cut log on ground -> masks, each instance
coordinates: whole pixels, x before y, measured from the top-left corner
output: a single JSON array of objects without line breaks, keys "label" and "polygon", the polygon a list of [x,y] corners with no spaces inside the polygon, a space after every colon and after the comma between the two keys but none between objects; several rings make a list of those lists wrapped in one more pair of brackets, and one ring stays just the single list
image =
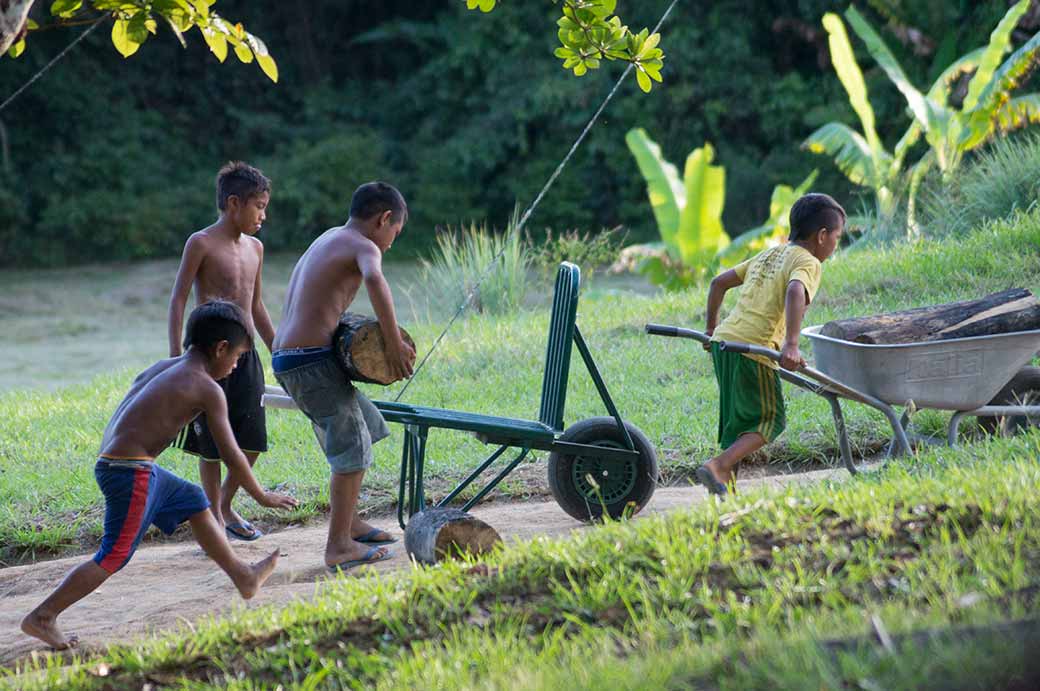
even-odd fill
[{"label": "cut log on ground", "polygon": [[489,551],[502,540],[497,531],[486,523],[460,510],[451,508],[431,508],[411,516],[405,531],[405,547],[410,556],[422,563],[434,563],[445,558],[451,558],[463,554],[481,555]]},{"label": "cut log on ground", "polygon": [[[378,320],[370,316],[348,312],[344,312],[334,335],[333,344],[336,354],[351,380],[386,385],[397,380],[392,376],[386,358],[384,340]],[[414,348],[415,344],[410,335],[402,328],[400,332],[404,341]]]},{"label": "cut log on ground", "polygon": [[987,335],[1040,329],[1040,301],[1028,290],[1018,288],[995,293],[980,299],[925,307],[867,317],[827,322],[820,331],[822,335],[842,340],[867,344],[899,344]]}]

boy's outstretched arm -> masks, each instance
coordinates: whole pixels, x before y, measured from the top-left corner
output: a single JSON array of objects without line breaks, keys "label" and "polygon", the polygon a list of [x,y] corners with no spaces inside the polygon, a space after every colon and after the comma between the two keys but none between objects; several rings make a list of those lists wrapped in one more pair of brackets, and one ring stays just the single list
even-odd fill
[{"label": "boy's outstretched arm", "polygon": [[785,296],[785,312],[786,328],[785,339],[782,347],[780,364],[784,369],[795,370],[799,369],[807,364],[800,354],[799,341],[801,327],[808,303],[807,293],[804,284],[798,280],[792,280],[788,284]]},{"label": "boy's outstretched arm", "polygon": [[[743,281],[734,269],[730,269],[718,275],[710,282],[707,301],[706,316],[706,333],[711,336],[718,324],[718,317],[726,292],[731,289],[742,285]],[[711,349],[708,345],[704,345],[706,350]]]},{"label": "boy's outstretched arm", "polygon": [[168,326],[169,352],[171,357],[176,357],[182,354],[182,334],[185,306],[197,273],[205,254],[205,248],[202,240],[193,234],[186,242],[170,298],[168,314]]},{"label": "boy's outstretched arm", "polygon": [[245,456],[235,440],[228,420],[226,399],[223,390],[213,380],[205,385],[203,396],[203,407],[211,434],[222,459],[228,467],[229,472],[244,489],[262,506],[272,508],[291,509],[298,505],[297,500],[287,495],[265,491],[255,477]]},{"label": "boy's outstretched arm", "polygon": [[254,324],[257,331],[270,353],[275,335],[275,329],[262,297],[263,244],[258,242],[259,261],[256,276],[251,310]]},{"label": "boy's outstretched arm", "polygon": [[381,255],[375,247],[358,253],[357,262],[384,339],[388,364],[395,379],[402,379],[412,374],[412,369],[415,358],[415,351],[402,339],[397,322],[390,288],[381,271]]}]

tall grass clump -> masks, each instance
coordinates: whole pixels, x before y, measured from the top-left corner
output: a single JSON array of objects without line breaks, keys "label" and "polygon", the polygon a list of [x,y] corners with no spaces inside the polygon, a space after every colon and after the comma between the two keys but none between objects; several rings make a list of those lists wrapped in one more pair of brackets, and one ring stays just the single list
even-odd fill
[{"label": "tall grass clump", "polygon": [[422,260],[423,272],[433,306],[453,310],[473,291],[470,308],[479,313],[500,314],[512,312],[521,305],[527,290],[529,268],[532,262],[528,247],[516,229],[516,215],[503,233],[496,233],[484,224],[473,224],[456,232],[451,230],[439,235],[432,259]]},{"label": "tall grass clump", "polygon": [[922,196],[922,232],[933,237],[942,237],[953,233],[962,234],[990,220],[1007,218],[1018,210],[1026,211],[1033,207],[1040,194],[1040,135],[1030,134],[1017,137],[998,139],[971,163],[946,182],[936,179],[930,182]]}]

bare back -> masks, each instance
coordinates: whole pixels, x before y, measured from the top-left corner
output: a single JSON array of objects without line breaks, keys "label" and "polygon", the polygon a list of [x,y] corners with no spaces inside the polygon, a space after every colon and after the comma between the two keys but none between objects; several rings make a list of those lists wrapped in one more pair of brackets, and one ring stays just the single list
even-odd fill
[{"label": "bare back", "polygon": [[379,252],[378,247],[370,240],[344,226],[327,230],[313,242],[297,263],[290,278],[281,324],[274,342],[274,349],[330,346],[341,313],[354,301],[362,281],[362,274],[358,264],[359,254]]},{"label": "bare back", "polygon": [[190,355],[162,360],[138,375],[127,394],[116,409],[105,430],[100,453],[116,457],[135,458],[143,457],[153,458],[159,455],[197,414],[205,409],[208,400],[219,387],[203,368],[192,362]]}]

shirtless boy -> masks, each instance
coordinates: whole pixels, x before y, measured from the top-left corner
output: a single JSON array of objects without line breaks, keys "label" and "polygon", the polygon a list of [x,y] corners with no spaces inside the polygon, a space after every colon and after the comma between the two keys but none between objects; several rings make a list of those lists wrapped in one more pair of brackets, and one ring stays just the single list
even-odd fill
[{"label": "shirtless boy", "polygon": [[[263,245],[254,235],[260,230],[270,198],[270,181],[257,169],[240,162],[231,162],[219,171],[216,182],[219,219],[212,225],[191,235],[186,243],[171,296],[168,317],[170,357],[180,356],[181,327],[187,297],[194,282],[196,305],[215,299],[229,300],[242,308],[250,335],[257,331],[270,352],[275,330],[262,299],[261,284]],[[264,391],[263,369],[256,348],[249,348],[228,380],[220,382],[228,400],[228,415],[236,442],[245,453],[251,467],[259,454],[267,450],[266,418],[261,402]],[[232,509],[232,498],[240,485],[230,474],[222,487],[220,457],[205,415],[201,415],[187,428],[178,444],[187,453],[198,456],[200,480],[218,523],[223,524],[229,537],[249,541],[259,538],[262,533]]]},{"label": "shirtless boy", "polygon": [[94,558],[72,570],[54,592],[22,620],[21,630],[60,650],[78,643],[76,636],[66,637],[57,627],[56,618],[66,609],[93,591],[129,561],[151,523],[169,535],[181,522],[188,521],[195,538],[207,555],[226,572],[244,599],[251,598],[274,570],[280,552],[276,548],[264,559],[252,565],[238,560],[208,506],[208,500],[200,488],[155,465],[154,460],[186,424],[201,411],[208,415],[211,431],[222,457],[242,487],[264,507],[288,509],[298,505],[292,497],[264,490],[256,480],[244,455],[235,443],[228,421],[224,392],[216,381],[230,375],[242,353],[253,346],[241,310],[229,302],[212,302],[198,306],[189,317],[183,355],[156,363],[137,377],[105,428],[94,476],[105,498],[104,536]]},{"label": "shirtless boy", "polygon": [[289,280],[282,323],[275,338],[272,363],[276,378],[312,423],[331,468],[330,489],[331,514],[324,559],[331,571],[384,560],[391,555],[384,545],[394,541],[390,534],[367,524],[356,514],[357,501],[364,472],[372,461],[372,444],[390,434],[377,408],[353,387],[334,357],[332,341],[341,313],[351,304],[363,282],[379,322],[391,371],[400,379],[411,375],[415,352],[400,336],[390,289],[381,271],[382,256],[401,232],[407,217],[407,206],[399,191],[384,182],[373,182],[360,186],[354,193],[346,225],[329,229],[315,240],[299,260]]}]

